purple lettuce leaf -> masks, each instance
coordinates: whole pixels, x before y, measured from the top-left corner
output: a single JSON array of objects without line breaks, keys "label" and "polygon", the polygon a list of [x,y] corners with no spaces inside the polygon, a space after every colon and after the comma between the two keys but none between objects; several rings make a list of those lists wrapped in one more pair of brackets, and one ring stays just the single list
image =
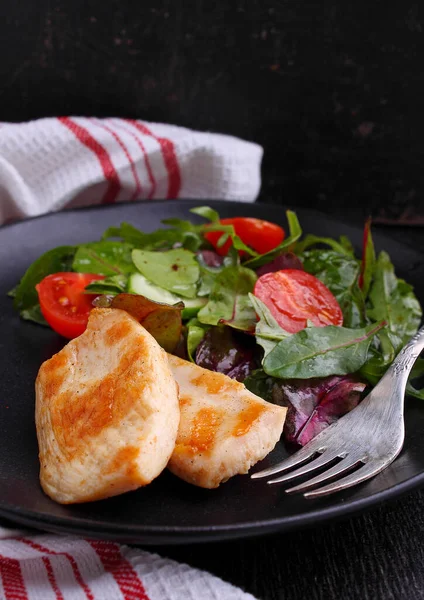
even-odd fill
[{"label": "purple lettuce leaf", "polygon": [[283,433],[284,440],[288,445],[303,446],[311,440],[322,431],[358,405],[366,385],[350,375],[303,380],[291,380],[275,383],[273,387],[273,402],[283,406],[287,406],[288,410]]},{"label": "purple lettuce leaf", "polygon": [[216,326],[209,329],[197,347],[195,357],[196,364],[207,369],[225,374],[235,380],[242,381],[254,370],[258,368],[260,361],[259,353],[254,337],[242,333],[225,326]]},{"label": "purple lettuce leaf", "polygon": [[265,264],[257,269],[256,272],[259,277],[267,273],[275,272],[280,270],[287,269],[291,269],[304,270],[302,261],[295,254],[291,252],[287,252],[279,255],[270,262]]}]

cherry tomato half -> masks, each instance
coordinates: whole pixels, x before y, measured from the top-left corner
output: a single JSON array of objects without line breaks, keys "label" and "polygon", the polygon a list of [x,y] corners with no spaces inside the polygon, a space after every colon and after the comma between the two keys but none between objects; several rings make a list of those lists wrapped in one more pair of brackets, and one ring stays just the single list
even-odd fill
[{"label": "cherry tomato half", "polygon": [[49,275],[36,285],[42,314],[54,331],[69,339],[75,338],[83,333],[87,325],[89,313],[92,308],[93,295],[84,293],[85,287],[94,280],[104,279],[103,275],[68,272],[61,272]]},{"label": "cherry tomato half", "polygon": [[[257,252],[261,254],[268,252],[278,246],[285,239],[285,232],[281,227],[273,223],[267,221],[254,218],[240,217],[220,219],[220,223],[224,225],[233,225],[235,232],[245,244]],[[223,233],[216,231],[205,233],[205,238],[214,246],[218,254],[222,256],[226,256],[232,244],[230,239],[222,246],[218,248],[217,244]]]},{"label": "cherry tomato half", "polygon": [[305,328],[308,320],[316,326],[336,325],[340,327],[343,323],[343,316],[340,306],[331,291],[318,279],[314,276],[301,270],[287,269],[265,274],[258,279],[255,285],[254,293],[268,308],[281,327],[289,333],[295,333]]}]

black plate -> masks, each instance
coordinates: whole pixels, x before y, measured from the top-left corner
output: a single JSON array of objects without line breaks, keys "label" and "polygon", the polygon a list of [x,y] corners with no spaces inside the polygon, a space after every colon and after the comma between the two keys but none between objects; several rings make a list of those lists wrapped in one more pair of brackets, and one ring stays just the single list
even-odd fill
[{"label": "black plate", "polygon": [[[146,488],[110,500],[77,506],[60,506],[44,495],[38,483],[38,461],[34,419],[34,381],[40,364],[61,347],[62,341],[52,331],[19,319],[6,292],[14,286],[29,264],[46,250],[65,243],[70,244],[97,239],[106,228],[126,220],[148,231],[158,227],[161,218],[170,217],[188,218],[190,206],[200,204],[186,201],[166,202],[161,201],[121,205],[64,212],[21,222],[0,229],[0,349],[0,515],[17,522],[49,530],[147,544],[182,543],[249,536],[298,527],[358,511],[398,495],[424,482],[424,406],[422,401],[407,399],[405,447],[399,458],[386,471],[362,486],[325,499],[309,501],[301,497],[288,497],[280,486],[269,486],[262,480],[252,480],[247,476],[237,476],[216,490],[203,490],[189,485],[166,472]],[[400,275],[415,285],[418,296],[424,301],[424,257],[415,251],[376,234],[375,239],[377,248],[389,251]],[[360,248],[362,232],[357,228],[342,224],[316,212],[299,210],[298,215],[305,232],[331,236],[348,235],[356,246]],[[210,202],[223,216],[240,215],[260,217],[285,224],[284,211],[281,207],[223,202]],[[282,459],[284,451],[280,446],[262,463],[263,467]]]}]

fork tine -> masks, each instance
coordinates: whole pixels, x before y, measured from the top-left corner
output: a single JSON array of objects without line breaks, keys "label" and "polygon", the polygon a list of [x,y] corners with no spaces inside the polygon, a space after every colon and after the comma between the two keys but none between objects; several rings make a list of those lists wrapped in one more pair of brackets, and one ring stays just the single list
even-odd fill
[{"label": "fork tine", "polygon": [[349,488],[367,480],[368,479],[376,475],[383,470],[387,465],[381,462],[373,462],[366,464],[360,469],[341,479],[323,487],[304,493],[305,498],[315,498],[323,496]]},{"label": "fork tine", "polygon": [[[321,449],[319,445],[313,444],[308,444],[299,450],[294,454],[276,465],[250,475],[252,479],[260,478],[275,474],[298,466],[314,456]],[[326,448],[321,448],[323,452]]]},{"label": "fork tine", "polygon": [[342,453],[332,452],[327,450],[307,464],[278,478],[270,480],[266,483],[273,484],[285,482],[307,474],[312,472],[327,465],[339,456],[343,459],[346,455],[346,453]]},{"label": "fork tine", "polygon": [[360,462],[356,457],[347,456],[347,457],[326,471],[300,484],[291,488],[284,490],[289,493],[303,492],[316,485],[326,482],[330,479],[337,476],[342,475],[352,468]]}]

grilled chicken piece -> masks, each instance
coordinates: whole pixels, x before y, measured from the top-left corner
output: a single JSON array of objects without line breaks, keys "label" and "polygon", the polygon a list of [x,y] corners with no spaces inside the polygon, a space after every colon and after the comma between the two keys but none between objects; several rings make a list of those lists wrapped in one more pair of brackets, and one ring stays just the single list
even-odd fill
[{"label": "grilled chicken piece", "polygon": [[98,500],[132,490],[150,483],[165,467],[174,448],[179,422],[178,389],[169,367],[167,356],[152,336],[127,312],[116,309],[92,309],[86,331],[41,366],[36,382],[36,419],[40,464],[40,482],[46,494],[56,501],[65,504]]},{"label": "grilled chicken piece", "polygon": [[168,466],[173,473],[188,482],[204,488],[215,488],[234,475],[247,473],[251,466],[266,456],[275,446],[281,437],[287,409],[271,404],[258,397],[247,390],[244,385],[231,379],[225,375],[209,371],[172,355],[168,355],[169,363],[180,392],[179,396],[181,415],[176,445]]}]

